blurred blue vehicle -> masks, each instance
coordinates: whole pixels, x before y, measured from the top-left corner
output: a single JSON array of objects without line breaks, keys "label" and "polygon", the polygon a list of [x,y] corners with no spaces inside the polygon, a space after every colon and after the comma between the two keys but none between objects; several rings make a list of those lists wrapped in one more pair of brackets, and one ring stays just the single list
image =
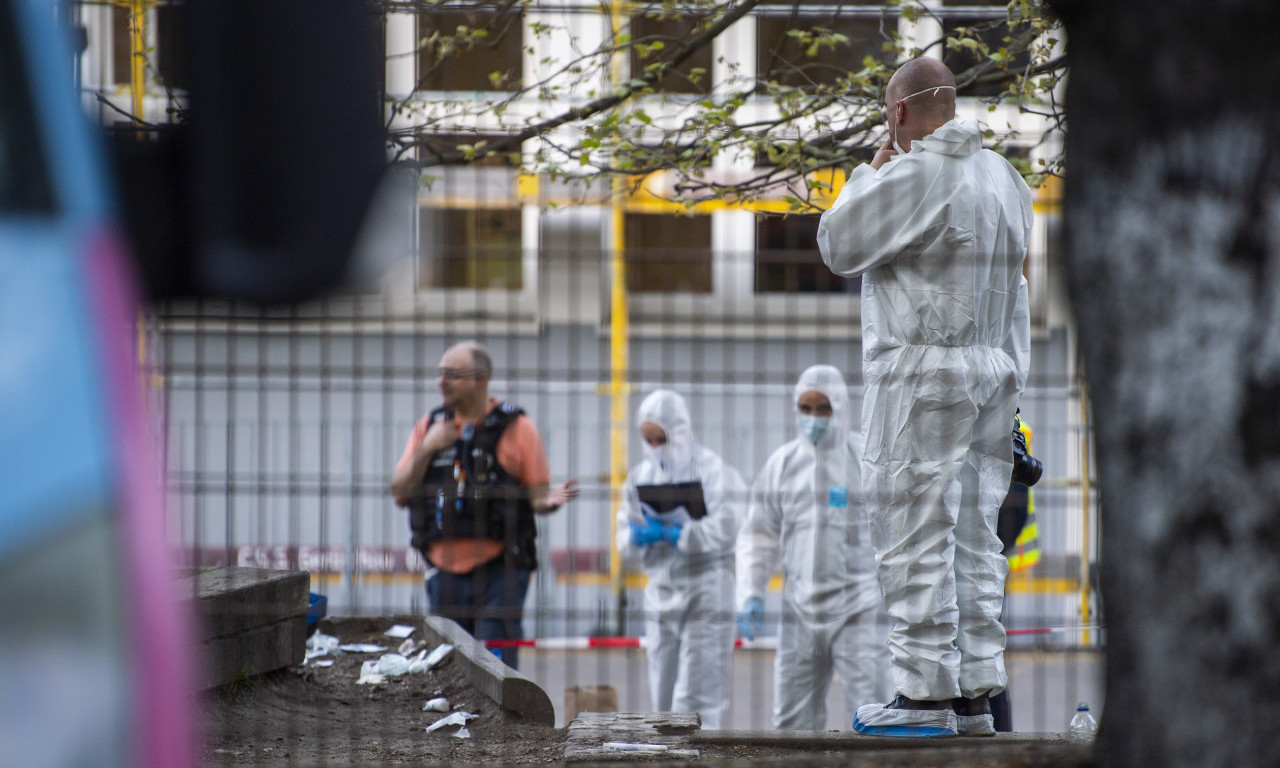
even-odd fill
[{"label": "blurred blue vehicle", "polygon": [[31,0],[0,0],[0,721],[0,742],[5,764],[55,766],[176,766],[192,764],[192,692],[184,656],[190,648],[165,545],[161,499],[130,343],[137,310],[123,238],[109,192],[105,157],[70,88],[72,55],[47,3]]},{"label": "blurred blue vehicle", "polygon": [[[353,1],[314,5],[298,0],[193,0],[186,5],[201,25],[189,35],[203,57],[191,98],[202,117],[178,143],[143,142],[123,153],[87,122],[74,92],[68,30],[56,18],[60,5],[46,0],[0,0],[0,765],[171,768],[195,764],[193,645],[165,535],[163,495],[132,344],[142,296],[213,295],[274,301],[305,298],[335,285],[383,164],[375,91],[364,92],[377,73],[376,50],[360,41],[360,6]],[[318,97],[348,98],[368,96],[367,115],[321,121],[300,140],[282,147],[280,137],[320,110]],[[150,207],[174,214],[162,220],[181,222],[158,239],[131,227],[132,212]],[[292,78],[289,85],[316,98],[281,98],[282,84],[271,77]],[[255,124],[246,117],[272,98],[279,107]],[[289,66],[274,66],[271,57],[280,49],[289,54]],[[227,57],[250,63],[243,72],[223,64]],[[329,193],[316,177],[343,182]],[[296,189],[322,190],[299,199]],[[149,165],[156,151],[173,153]],[[143,174],[159,185],[135,184]],[[237,57],[218,56],[234,46]]]}]

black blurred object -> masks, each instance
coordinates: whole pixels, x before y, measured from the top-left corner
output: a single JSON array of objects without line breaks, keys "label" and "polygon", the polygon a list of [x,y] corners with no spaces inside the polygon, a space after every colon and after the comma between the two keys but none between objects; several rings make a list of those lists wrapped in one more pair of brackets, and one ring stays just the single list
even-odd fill
[{"label": "black blurred object", "polygon": [[[997,534],[1002,546],[1002,555],[1008,557],[1014,553],[1017,540],[1028,521],[1030,492],[1027,486],[1011,481],[1008,493],[998,511],[997,526]],[[989,697],[996,732],[1012,732],[1012,714],[1008,688],[1000,693]],[[1021,431],[1017,430],[1016,435],[1023,436]]]},{"label": "black blurred object", "polygon": [[183,124],[159,129],[124,124],[112,130],[111,143],[128,232],[137,253],[139,271],[149,298],[205,296],[271,302],[301,301],[337,287],[345,275],[359,229],[385,167],[381,109],[382,61],[376,14],[359,0],[188,0],[178,19],[189,101]]},{"label": "black blurred object", "polygon": [[1013,441],[1013,462],[1012,481],[1028,487],[1033,486],[1040,480],[1043,472],[1043,465],[1040,461],[1029,454],[1025,437],[1020,428],[1021,422],[1017,414],[1015,413],[1012,437]]},{"label": "black blurred object", "polygon": [[1002,546],[1002,554],[1006,557],[1012,554],[1018,537],[1025,526],[1029,516],[1029,488],[1015,481],[1011,483],[1005,499],[999,509],[997,523],[997,534]]}]

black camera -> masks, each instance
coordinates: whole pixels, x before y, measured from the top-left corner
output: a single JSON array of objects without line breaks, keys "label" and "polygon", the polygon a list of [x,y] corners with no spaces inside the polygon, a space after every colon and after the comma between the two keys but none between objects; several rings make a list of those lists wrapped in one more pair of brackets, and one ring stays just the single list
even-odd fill
[{"label": "black camera", "polygon": [[1041,478],[1043,471],[1043,464],[1029,453],[1024,433],[1020,430],[1021,424],[1019,416],[1015,412],[1012,436],[1013,446],[1013,460],[1012,481],[1029,487],[1035,485]]}]

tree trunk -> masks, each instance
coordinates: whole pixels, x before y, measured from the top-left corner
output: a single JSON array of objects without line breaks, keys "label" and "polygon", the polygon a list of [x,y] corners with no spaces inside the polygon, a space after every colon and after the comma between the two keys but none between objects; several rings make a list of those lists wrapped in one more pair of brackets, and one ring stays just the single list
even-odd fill
[{"label": "tree trunk", "polygon": [[1280,4],[1270,0],[1053,0],[1066,25],[1071,66],[1067,97],[1066,265],[1093,402],[1102,505],[1101,587],[1107,622],[1106,702],[1097,745],[1103,766],[1280,766],[1280,399],[1280,165],[1277,109],[1280,104]]}]

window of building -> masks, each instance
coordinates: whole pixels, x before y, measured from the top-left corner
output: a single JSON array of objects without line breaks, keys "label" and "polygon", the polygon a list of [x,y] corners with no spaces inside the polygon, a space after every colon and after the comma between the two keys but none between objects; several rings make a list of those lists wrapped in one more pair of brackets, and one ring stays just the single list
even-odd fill
[{"label": "window of building", "polygon": [[[418,14],[417,30],[419,42],[417,90],[434,91],[514,91],[520,88],[523,76],[523,15],[517,11],[482,8],[442,10],[433,8]],[[466,41],[446,55],[440,42],[443,37]]]},{"label": "window of building", "polygon": [[[980,39],[993,53],[1009,45],[1007,38],[1015,37],[1019,32],[1011,32],[1007,19],[1007,3],[990,0],[979,0],[973,2],[953,3],[954,5],[980,6],[991,5],[990,15],[969,13],[948,13],[945,8],[939,9],[945,38],[969,38]],[[972,48],[964,47],[957,50],[946,46],[943,55],[943,61],[957,76],[981,63],[986,57]],[[958,90],[961,97],[988,97],[997,95],[1003,91],[1005,86],[998,82],[976,82]],[[1011,71],[1023,70],[1030,62],[1030,52],[1024,51],[1004,61],[1005,68]],[[998,75],[1003,71],[995,67],[987,75]]]},{"label": "window of building", "polygon": [[523,288],[522,242],[522,211],[518,208],[438,208],[422,207],[419,213],[419,287],[518,291]]},{"label": "window of building", "polygon": [[628,213],[624,218],[628,289],[636,293],[710,293],[712,289],[712,230],[710,216],[684,216],[669,214],[650,214]]},{"label": "window of building", "polygon": [[162,84],[170,88],[185,89],[187,84],[185,71],[186,67],[183,57],[183,47],[181,43],[181,26],[184,22],[184,5],[163,5],[156,8],[156,25],[157,49],[156,74]]},{"label": "window of building", "polygon": [[755,292],[760,293],[821,293],[825,294],[860,293],[861,277],[849,279],[834,275],[824,264],[816,241],[819,219],[818,215],[794,215],[767,215],[758,217],[756,231],[755,274]]},{"label": "window of building", "polygon": [[[417,285],[421,288],[438,288],[519,291],[524,285],[522,254],[522,210],[515,195],[516,169],[512,154],[505,153],[468,162],[451,162],[427,168],[424,172],[434,178],[420,208],[418,225],[419,267]],[[453,134],[422,137],[418,152],[423,161],[453,157],[460,145],[476,146],[481,154],[486,144],[493,145],[502,136],[481,134]]]},{"label": "window of building", "polygon": [[[839,77],[860,69],[865,58],[883,59],[892,55],[882,48],[896,28],[896,18],[890,14],[885,20],[874,16],[859,16],[805,13],[801,5],[796,4],[788,11],[776,7],[757,16],[757,73],[761,79],[782,85],[796,87],[835,84]],[[817,42],[823,30],[846,37],[848,42],[829,45]]]},{"label": "window of building", "polygon": [[[629,54],[632,78],[642,77],[646,68],[669,57],[679,46],[704,28],[707,20],[697,17],[655,18],[644,15],[632,17],[630,31],[633,45]],[[691,94],[705,94],[710,92],[713,58],[712,44],[709,42],[691,54],[680,66],[667,70],[655,85],[655,89],[668,93]],[[644,45],[649,51],[647,56],[640,55]],[[655,49],[655,44],[661,44],[661,48]]]},{"label": "window of building", "polygon": [[[144,12],[143,19],[145,67],[145,82],[157,81],[162,85],[174,88],[186,88],[182,54],[181,25],[183,21],[184,6],[175,4],[156,5],[153,12]],[[115,5],[111,10],[112,29],[111,41],[113,80],[118,86],[131,83],[133,58],[130,25],[130,8]]]},{"label": "window of building", "polygon": [[127,7],[115,6],[111,9],[112,31],[112,59],[113,79],[116,84],[128,84],[131,80],[132,53],[130,29],[130,11]]}]

